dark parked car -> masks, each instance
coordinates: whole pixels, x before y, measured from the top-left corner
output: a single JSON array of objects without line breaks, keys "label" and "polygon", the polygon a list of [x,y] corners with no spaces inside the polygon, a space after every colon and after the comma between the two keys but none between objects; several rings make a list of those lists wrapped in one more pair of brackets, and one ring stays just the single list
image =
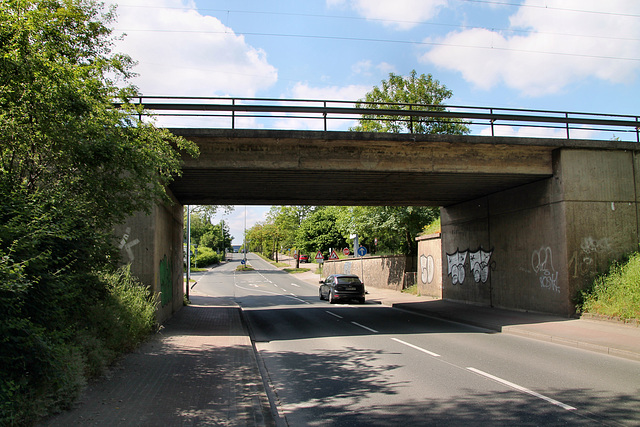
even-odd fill
[{"label": "dark parked car", "polygon": [[309,255],[302,254],[300,255],[299,256],[299,262],[302,262],[309,263],[310,261]]},{"label": "dark parked car", "polygon": [[330,275],[325,279],[320,281],[319,296],[321,300],[327,300],[331,303],[342,301],[347,301],[356,300],[361,303],[365,303],[365,290],[364,285],[356,275],[351,275],[339,274],[337,275]]}]

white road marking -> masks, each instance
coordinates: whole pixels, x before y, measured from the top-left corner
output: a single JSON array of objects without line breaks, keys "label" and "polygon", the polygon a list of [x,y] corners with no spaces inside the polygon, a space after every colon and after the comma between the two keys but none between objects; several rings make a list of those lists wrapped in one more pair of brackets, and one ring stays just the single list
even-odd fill
[{"label": "white road marking", "polygon": [[291,282],[291,286],[298,287],[300,287],[298,284],[292,283]]},{"label": "white road marking", "polygon": [[357,326],[367,330],[374,333],[379,333],[378,331],[363,325],[353,321],[351,323]]},{"label": "white road marking", "polygon": [[410,347],[434,357],[440,357],[440,355],[415,345],[406,342],[396,338],[391,339],[406,346]]},{"label": "white road marking", "polygon": [[301,299],[294,296],[286,295],[282,295],[285,297],[289,298],[302,302],[306,304],[312,304],[306,301]]},{"label": "white road marking", "polygon": [[340,319],[344,318],[343,317],[337,314],[330,311],[327,311],[325,312],[331,315]]},{"label": "white road marking", "polygon": [[500,383],[521,392],[538,398],[569,411],[573,411],[577,409],[576,408],[558,401],[549,397],[543,395],[526,388],[513,383],[495,376],[482,371],[471,367],[467,367],[467,369],[473,372]]}]

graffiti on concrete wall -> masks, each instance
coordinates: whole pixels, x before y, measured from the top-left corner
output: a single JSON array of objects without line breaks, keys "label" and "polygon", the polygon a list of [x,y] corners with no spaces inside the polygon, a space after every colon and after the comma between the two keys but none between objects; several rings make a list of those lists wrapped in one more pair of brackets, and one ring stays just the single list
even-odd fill
[{"label": "graffiti on concrete wall", "polygon": [[551,248],[542,246],[539,250],[534,250],[532,254],[531,262],[534,272],[538,274],[538,277],[541,288],[557,292],[561,292],[558,283],[558,274],[553,265],[553,257]]},{"label": "graffiti on concrete wall", "polygon": [[448,275],[451,275],[453,285],[459,284],[463,283],[466,275],[464,267],[468,251],[457,251],[452,254],[447,254],[448,271]]},{"label": "graffiti on concrete wall", "polygon": [[489,251],[485,251],[479,248],[476,252],[469,252],[469,259],[470,263],[471,271],[474,277],[474,281],[477,283],[486,283],[488,279],[489,272],[490,266],[490,260],[493,250]]},{"label": "graffiti on concrete wall", "polygon": [[433,281],[435,273],[435,263],[432,255],[425,256],[424,254],[420,258],[421,278],[422,284],[431,284]]},{"label": "graffiti on concrete wall", "polygon": [[172,271],[172,264],[165,253],[164,258],[160,261],[159,270],[160,284],[161,298],[161,302],[162,306],[164,306],[171,302],[173,294]]},{"label": "graffiti on concrete wall", "polygon": [[494,250],[486,251],[480,248],[475,251],[466,250],[461,252],[459,250],[452,254],[447,254],[448,272],[452,279],[454,285],[463,283],[466,277],[465,263],[468,255],[469,261],[469,270],[472,274],[475,283],[486,283],[488,279],[491,266],[491,257]]},{"label": "graffiti on concrete wall", "polygon": [[591,237],[586,237],[582,239],[579,251],[574,251],[569,261],[569,271],[573,278],[586,275],[589,276],[595,274],[597,269],[596,265],[600,258],[610,259],[612,255],[612,246],[608,238],[599,239],[595,239]]},{"label": "graffiti on concrete wall", "polygon": [[131,228],[127,227],[123,235],[118,247],[121,251],[124,249],[128,257],[130,263],[134,262],[134,256],[132,248],[140,242],[138,238],[130,242],[128,241],[130,237],[131,232]]}]

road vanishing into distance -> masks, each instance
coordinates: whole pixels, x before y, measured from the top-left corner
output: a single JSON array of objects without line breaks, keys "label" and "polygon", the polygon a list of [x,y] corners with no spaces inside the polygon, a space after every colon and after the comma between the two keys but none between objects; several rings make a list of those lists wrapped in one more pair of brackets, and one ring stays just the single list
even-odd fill
[{"label": "road vanishing into distance", "polygon": [[364,304],[331,304],[318,298],[318,284],[310,284],[276,268],[253,254],[247,254],[247,260],[256,271],[236,272],[242,254],[234,254],[234,260],[198,277],[197,291],[214,296],[232,298],[241,306],[248,321],[272,404],[279,414],[278,424],[291,426],[488,425],[636,425],[640,425],[640,363],[570,347],[504,334],[415,314],[369,302]]}]

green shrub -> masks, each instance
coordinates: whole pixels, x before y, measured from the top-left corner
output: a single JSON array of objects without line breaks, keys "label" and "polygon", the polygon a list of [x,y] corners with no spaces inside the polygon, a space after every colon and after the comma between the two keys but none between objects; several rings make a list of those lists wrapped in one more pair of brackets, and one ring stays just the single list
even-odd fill
[{"label": "green shrub", "polygon": [[61,329],[59,321],[42,324],[35,323],[23,309],[30,293],[37,287],[26,278],[23,265],[14,263],[9,256],[0,254],[0,308],[4,312],[0,330],[0,425],[31,425],[47,414],[68,408],[77,398],[88,378],[99,375],[119,354],[132,349],[154,330],[157,299],[132,276],[128,266],[109,273],[99,274],[95,284],[103,286],[102,298],[94,300],[75,300],[75,310],[64,313],[67,324]]},{"label": "green shrub", "polygon": [[633,253],[626,262],[613,264],[608,273],[596,278],[591,288],[581,292],[578,309],[583,312],[619,318],[625,320],[640,319],[640,253]]},{"label": "green shrub", "polygon": [[[197,266],[204,267],[216,264],[220,262],[220,256],[209,247],[202,246],[198,248],[197,258],[196,256]],[[192,257],[192,266],[195,266],[195,261]]]}]

